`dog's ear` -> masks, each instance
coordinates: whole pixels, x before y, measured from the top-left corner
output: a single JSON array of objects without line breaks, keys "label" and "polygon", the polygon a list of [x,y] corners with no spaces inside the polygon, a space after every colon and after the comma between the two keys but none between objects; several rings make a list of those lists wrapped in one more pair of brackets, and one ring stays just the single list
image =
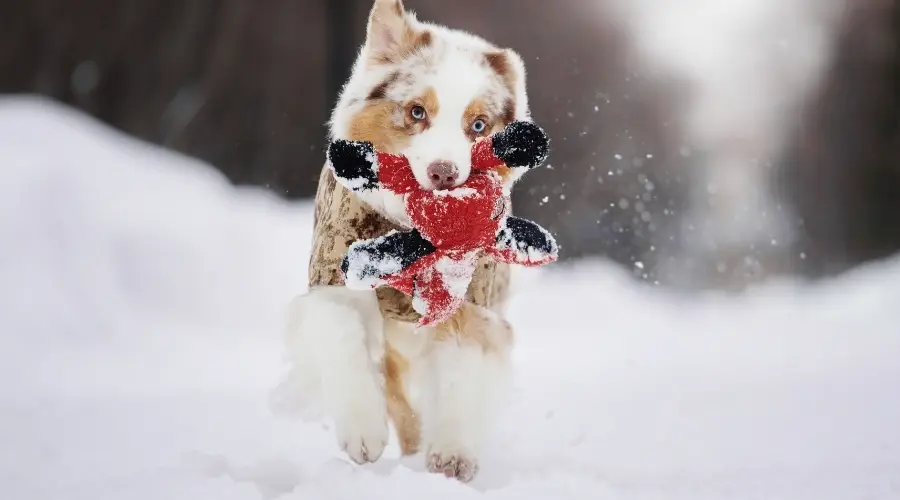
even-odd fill
[{"label": "dog's ear", "polygon": [[531,120],[526,87],[526,68],[522,57],[512,49],[504,48],[486,52],[484,56],[486,65],[493,70],[507,87],[511,97],[505,105],[503,116],[504,126],[518,120]]},{"label": "dog's ear", "polygon": [[413,30],[410,16],[406,11],[401,0],[375,0],[374,4],[369,16],[366,45],[371,60],[389,62],[404,51],[404,48],[413,34]]}]

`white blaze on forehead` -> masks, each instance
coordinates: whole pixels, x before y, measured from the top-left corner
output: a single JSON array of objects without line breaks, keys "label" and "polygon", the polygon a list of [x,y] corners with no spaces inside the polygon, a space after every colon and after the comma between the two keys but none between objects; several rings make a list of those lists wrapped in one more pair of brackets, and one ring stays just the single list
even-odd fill
[{"label": "white blaze on forehead", "polygon": [[425,89],[432,88],[438,107],[436,115],[430,117],[430,125],[428,129],[413,137],[409,147],[404,152],[409,159],[417,180],[424,186],[430,186],[427,174],[427,166],[435,161],[446,161],[455,164],[459,170],[458,184],[465,182],[471,171],[471,143],[467,135],[464,120],[466,111],[473,102],[490,94],[501,94],[503,89],[492,75],[492,71],[483,61],[483,52],[458,48],[446,48],[422,77],[420,82]]}]

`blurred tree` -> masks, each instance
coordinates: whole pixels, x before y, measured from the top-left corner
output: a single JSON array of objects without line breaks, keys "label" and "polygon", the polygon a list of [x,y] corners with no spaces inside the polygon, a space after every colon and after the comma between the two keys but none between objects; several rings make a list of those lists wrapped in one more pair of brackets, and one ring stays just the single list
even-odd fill
[{"label": "blurred tree", "polygon": [[88,0],[76,3],[63,0],[0,1],[0,31],[5,39],[0,49],[0,92],[38,92],[77,106],[125,132],[206,160],[224,172],[234,183],[264,185],[290,197],[309,196],[322,161],[323,123],[327,114],[325,32],[324,24],[325,2],[229,0]]},{"label": "blurred tree", "polygon": [[811,276],[825,276],[844,271],[859,263],[892,255],[900,248],[900,6],[897,2],[881,0],[858,0],[847,5],[834,59],[817,95],[810,99],[802,124],[786,153],[779,182],[798,212],[802,238],[794,252],[795,269]]}]

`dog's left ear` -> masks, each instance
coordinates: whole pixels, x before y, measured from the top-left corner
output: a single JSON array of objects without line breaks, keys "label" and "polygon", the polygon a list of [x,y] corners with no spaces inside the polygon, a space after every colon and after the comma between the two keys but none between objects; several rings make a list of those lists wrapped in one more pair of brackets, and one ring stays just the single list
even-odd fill
[{"label": "dog's left ear", "polygon": [[508,125],[514,121],[531,119],[526,86],[527,73],[523,59],[515,50],[506,48],[487,51],[484,55],[486,65],[495,72],[507,88],[511,96],[507,103],[503,113],[504,125]]},{"label": "dog's left ear", "polygon": [[369,52],[370,58],[375,61],[390,61],[397,55],[401,54],[405,46],[414,34],[410,19],[401,0],[375,0],[374,4],[369,16],[367,32],[366,48]]}]

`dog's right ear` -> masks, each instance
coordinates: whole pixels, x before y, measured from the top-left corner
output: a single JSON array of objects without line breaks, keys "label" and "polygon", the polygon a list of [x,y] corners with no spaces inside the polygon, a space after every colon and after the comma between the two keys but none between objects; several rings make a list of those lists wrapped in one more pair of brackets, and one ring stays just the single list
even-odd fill
[{"label": "dog's right ear", "polygon": [[397,57],[403,53],[405,47],[414,34],[410,16],[406,11],[401,0],[375,0],[374,4],[369,16],[366,45],[370,61],[385,63],[394,61]]}]

